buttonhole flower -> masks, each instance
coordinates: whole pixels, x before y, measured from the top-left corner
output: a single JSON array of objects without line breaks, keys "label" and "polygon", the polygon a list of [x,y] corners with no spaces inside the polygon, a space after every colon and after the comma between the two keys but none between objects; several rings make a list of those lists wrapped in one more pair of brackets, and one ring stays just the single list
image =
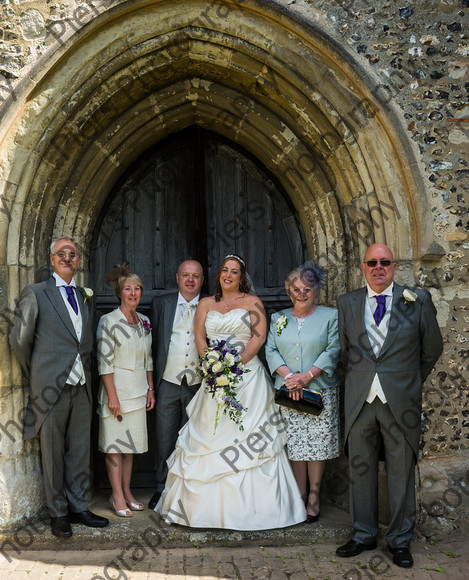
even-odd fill
[{"label": "buttonhole flower", "polygon": [[416,301],[418,297],[418,295],[409,289],[407,287],[403,292],[401,296],[401,297],[406,305],[408,304]]},{"label": "buttonhole flower", "polygon": [[286,315],[283,315],[277,320],[276,327],[277,336],[280,336],[284,328],[287,326],[288,320]]},{"label": "buttonhole flower", "polygon": [[145,334],[150,334],[152,330],[152,327],[149,321],[145,320],[142,320],[142,324]]},{"label": "buttonhole flower", "polygon": [[93,297],[94,293],[92,289],[91,288],[83,287],[79,287],[79,289],[83,297],[84,303],[85,303]]}]

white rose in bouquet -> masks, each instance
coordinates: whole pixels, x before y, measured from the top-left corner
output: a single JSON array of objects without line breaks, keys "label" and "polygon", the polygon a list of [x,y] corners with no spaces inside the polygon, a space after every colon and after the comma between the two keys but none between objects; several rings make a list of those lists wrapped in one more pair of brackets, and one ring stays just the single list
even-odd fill
[{"label": "white rose in bouquet", "polygon": [[219,352],[215,351],[211,351],[207,356],[207,360],[212,363],[213,363],[219,360],[220,359],[220,355]]},{"label": "white rose in bouquet", "polygon": [[219,386],[224,387],[222,386],[227,386],[229,385],[229,381],[227,377],[223,375],[216,379],[216,384]]},{"label": "white rose in bouquet", "polygon": [[212,372],[217,373],[223,370],[223,364],[219,361],[214,363],[212,367]]}]

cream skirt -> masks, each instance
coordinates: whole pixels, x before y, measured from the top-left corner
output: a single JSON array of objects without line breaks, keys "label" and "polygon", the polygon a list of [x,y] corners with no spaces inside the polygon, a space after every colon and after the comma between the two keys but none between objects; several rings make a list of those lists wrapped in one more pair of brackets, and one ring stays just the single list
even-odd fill
[{"label": "cream skirt", "polygon": [[121,413],[122,421],[120,422],[112,415],[104,418],[100,416],[99,425],[99,451],[106,453],[120,453],[124,454],[129,453],[145,453],[148,449],[148,443],[146,413],[146,407],[141,408],[127,413]]}]

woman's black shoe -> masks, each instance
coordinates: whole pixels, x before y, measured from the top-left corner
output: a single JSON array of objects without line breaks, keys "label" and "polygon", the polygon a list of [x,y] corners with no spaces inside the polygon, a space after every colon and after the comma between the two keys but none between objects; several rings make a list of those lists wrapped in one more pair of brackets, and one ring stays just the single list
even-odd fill
[{"label": "woman's black shoe", "polygon": [[318,515],[307,515],[306,523],[314,523],[318,521],[320,516],[320,513],[316,514]]}]

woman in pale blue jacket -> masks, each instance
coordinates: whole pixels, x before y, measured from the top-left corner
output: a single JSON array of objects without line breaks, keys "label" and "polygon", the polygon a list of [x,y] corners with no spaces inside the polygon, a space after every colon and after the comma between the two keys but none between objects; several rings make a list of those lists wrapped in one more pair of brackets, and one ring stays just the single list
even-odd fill
[{"label": "woman in pale blue jacket", "polygon": [[323,395],[324,409],[318,417],[284,407],[279,407],[286,423],[288,455],[301,493],[307,508],[307,521],[311,523],[318,520],[320,511],[319,498],[321,482],[325,467],[325,461],[339,456],[339,429],[338,378],[336,370],[340,349],[338,334],[337,310],[315,305],[321,283],[325,276],[323,268],[310,261],[290,272],[285,281],[286,290],[294,307],[273,314],[266,346],[267,362],[274,378],[276,390],[285,383],[295,401],[303,396],[303,389],[315,390]]}]

